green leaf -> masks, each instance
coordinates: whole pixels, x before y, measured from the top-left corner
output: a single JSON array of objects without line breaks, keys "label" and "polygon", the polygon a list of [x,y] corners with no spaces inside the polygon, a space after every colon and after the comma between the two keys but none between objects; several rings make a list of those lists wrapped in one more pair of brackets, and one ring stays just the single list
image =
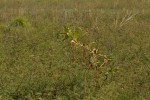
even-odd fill
[{"label": "green leaf", "polygon": [[71,32],[71,28],[70,30],[69,28],[65,26],[64,28],[64,32],[69,36],[67,37],[72,37],[73,35],[72,30]]},{"label": "green leaf", "polygon": [[68,28],[68,30],[67,34],[69,37],[73,37],[73,31],[72,33],[71,29]]},{"label": "green leaf", "polygon": [[75,31],[73,38],[75,40],[77,40],[79,36],[80,29],[78,28],[76,28]]}]

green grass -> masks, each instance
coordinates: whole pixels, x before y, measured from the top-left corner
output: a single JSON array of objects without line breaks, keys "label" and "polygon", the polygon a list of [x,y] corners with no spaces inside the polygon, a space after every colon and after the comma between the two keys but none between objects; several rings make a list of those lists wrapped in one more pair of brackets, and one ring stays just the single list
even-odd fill
[{"label": "green grass", "polygon": [[[0,3],[0,100],[55,100],[53,99],[60,100],[150,100],[150,12],[150,0],[1,0]],[[57,34],[63,32],[63,26],[68,26],[72,28],[76,27],[80,27],[83,31],[89,34],[78,39],[84,43],[96,42],[95,47],[98,48],[100,53],[108,55],[112,60],[102,68],[102,73],[95,77],[95,71],[88,68],[89,67],[83,59],[82,55],[83,52],[81,48],[71,44],[69,40],[62,41],[64,37]],[[94,85],[94,80],[97,80],[97,86]],[[110,72],[109,69],[114,69],[117,71]],[[107,79],[105,80],[106,73],[108,73]],[[127,19],[131,17],[128,21]]]}]

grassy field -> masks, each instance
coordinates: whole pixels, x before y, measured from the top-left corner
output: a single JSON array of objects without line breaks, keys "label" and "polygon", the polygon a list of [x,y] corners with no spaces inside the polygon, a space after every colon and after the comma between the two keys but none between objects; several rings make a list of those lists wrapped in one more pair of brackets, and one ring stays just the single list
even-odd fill
[{"label": "grassy field", "polygon": [[[0,0],[0,100],[150,100],[150,0]],[[80,47],[70,43],[70,39],[63,40],[64,36],[62,35],[64,26],[70,27],[73,31],[78,26],[81,30],[79,40],[80,42],[88,45],[94,42],[93,47],[97,49],[100,54],[104,54],[110,59],[107,64],[103,65],[98,71],[94,69],[89,68],[89,63],[83,57],[83,51]],[[102,63],[102,59],[98,62]]]}]

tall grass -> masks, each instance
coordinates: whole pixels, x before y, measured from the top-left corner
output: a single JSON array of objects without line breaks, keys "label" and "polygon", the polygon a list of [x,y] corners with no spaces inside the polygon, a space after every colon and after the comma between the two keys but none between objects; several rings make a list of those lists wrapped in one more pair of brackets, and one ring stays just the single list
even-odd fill
[{"label": "tall grass", "polygon": [[[80,0],[8,0],[1,0],[0,3],[0,73],[0,99],[5,100],[23,100],[27,99],[32,100],[42,99],[47,100],[75,100],[79,99],[88,100],[131,100],[129,99],[138,100],[149,100],[150,92],[150,51],[150,25],[149,0]],[[98,49],[100,53],[108,55],[112,60],[102,68],[104,72],[95,77],[95,71],[87,69],[87,65],[82,56],[83,52],[81,48],[69,43],[71,40],[66,40],[62,41],[64,37],[57,34],[62,32],[64,26],[74,27],[78,27],[82,28],[84,37],[78,39],[83,43],[88,43],[95,42],[94,47]],[[106,79],[106,72],[111,72]],[[97,86],[94,85],[94,79],[96,79]]]}]

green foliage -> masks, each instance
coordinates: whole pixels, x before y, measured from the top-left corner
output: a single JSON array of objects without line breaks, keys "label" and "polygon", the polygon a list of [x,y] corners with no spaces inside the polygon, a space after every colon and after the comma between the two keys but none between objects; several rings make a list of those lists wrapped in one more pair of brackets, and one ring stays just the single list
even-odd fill
[{"label": "green foliage", "polygon": [[20,16],[18,17],[13,21],[12,22],[11,24],[10,22],[10,26],[17,27],[26,27],[27,23],[27,20],[23,17]]},{"label": "green foliage", "polygon": [[65,35],[65,39],[71,38],[73,40],[77,41],[78,37],[79,39],[80,32],[80,28],[76,27],[74,33],[71,28],[70,30],[70,28],[65,26],[64,29]]},{"label": "green foliage", "polygon": [[73,39],[77,41],[77,40],[79,37],[80,33],[80,29],[79,28],[75,28],[75,30],[74,34]]},{"label": "green foliage", "polygon": [[18,29],[18,31],[22,28],[30,29],[31,27],[30,23],[29,23],[25,17],[22,17],[20,16],[14,19],[7,25],[2,28],[3,31],[5,32],[9,32],[15,30],[17,31]]}]

